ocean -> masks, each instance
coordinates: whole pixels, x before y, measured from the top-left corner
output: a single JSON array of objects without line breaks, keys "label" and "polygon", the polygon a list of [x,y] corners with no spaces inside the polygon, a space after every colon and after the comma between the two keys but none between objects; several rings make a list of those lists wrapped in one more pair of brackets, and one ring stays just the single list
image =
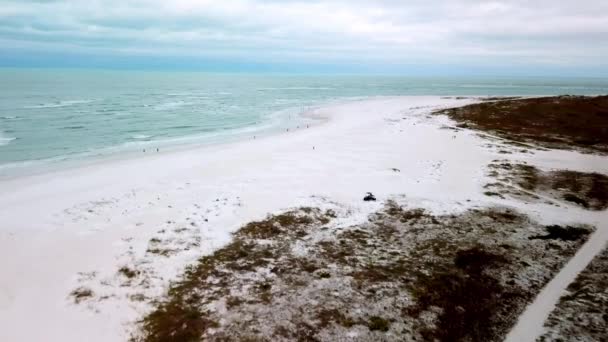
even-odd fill
[{"label": "ocean", "polygon": [[608,79],[572,78],[436,77],[361,76],[258,74],[223,74],[192,72],[172,72],[36,69],[0,69],[0,177],[15,176],[42,169],[75,164],[83,161],[175,148],[183,146],[227,142],[275,132],[303,122],[298,114],[327,103],[376,96],[419,95],[464,96],[549,95],[570,94],[591,95],[608,93]]}]

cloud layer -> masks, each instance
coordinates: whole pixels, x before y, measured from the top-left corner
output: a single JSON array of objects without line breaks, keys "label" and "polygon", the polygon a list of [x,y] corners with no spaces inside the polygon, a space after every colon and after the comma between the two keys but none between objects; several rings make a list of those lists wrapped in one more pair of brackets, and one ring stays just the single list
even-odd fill
[{"label": "cloud layer", "polygon": [[605,69],[608,64],[608,1],[599,0],[557,1],[537,0],[533,1],[415,0],[226,0],[32,0],[0,1],[0,43],[5,51],[42,51],[131,56],[180,56],[236,60],[256,62],[267,61],[281,63],[349,63],[371,65],[466,64],[482,64],[511,67],[537,65],[574,68],[592,66]]}]

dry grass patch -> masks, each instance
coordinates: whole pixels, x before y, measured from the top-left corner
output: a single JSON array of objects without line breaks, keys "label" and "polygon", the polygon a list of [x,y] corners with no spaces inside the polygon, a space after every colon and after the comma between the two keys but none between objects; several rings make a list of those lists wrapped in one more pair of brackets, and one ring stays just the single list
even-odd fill
[{"label": "dry grass patch", "polygon": [[569,149],[575,148],[585,152],[607,154],[608,150],[608,96],[587,97],[583,96],[560,96],[554,97],[500,100],[469,105],[467,106],[439,111],[438,113],[447,115],[454,120],[460,123],[459,127],[489,131],[503,138],[516,141],[533,143],[537,145],[550,148]]},{"label": "dry grass patch", "polygon": [[555,309],[550,315],[545,324],[546,333],[540,337],[538,341],[605,341],[608,328],[608,245],[602,253],[598,254],[587,267],[567,288],[567,293],[560,300]]},{"label": "dry grass patch", "polygon": [[127,278],[130,279],[134,278],[140,274],[140,271],[133,269],[127,266],[122,266],[118,271],[118,273]]},{"label": "dry grass patch", "polygon": [[[140,322],[140,330],[132,336],[131,341],[196,341],[202,339],[209,330],[218,326],[218,320],[204,307],[221,299],[231,301],[225,303],[226,307],[239,308],[249,302],[258,303],[269,303],[272,298],[272,284],[267,281],[252,285],[255,296],[249,296],[243,293],[231,294],[232,287],[240,283],[252,283],[250,279],[239,280],[239,277],[254,273],[259,269],[266,269],[286,252],[286,240],[306,235],[307,227],[313,224],[321,225],[328,222],[327,213],[321,213],[318,209],[304,208],[269,217],[265,220],[252,222],[243,227],[235,234],[233,242],[210,255],[203,257],[195,264],[187,268],[182,278],[171,286],[165,299],[157,304],[155,309]],[[257,243],[258,240],[270,240],[274,243]]]},{"label": "dry grass patch", "polygon": [[91,289],[84,287],[80,287],[76,289],[74,289],[70,294],[70,298],[71,296],[76,304],[80,304],[82,302],[90,299],[94,297],[94,293]]},{"label": "dry grass patch", "polygon": [[525,164],[512,164],[508,162],[496,160],[488,167],[490,171],[489,175],[496,178],[499,182],[487,184],[484,188],[489,189],[485,194],[489,196],[497,196],[502,198],[506,195],[532,200],[541,199],[537,194],[550,198],[558,202],[566,202],[577,205],[589,210],[603,210],[608,208],[608,176],[597,173],[588,173],[566,170],[543,171],[533,166]]},{"label": "dry grass patch", "polygon": [[588,229],[577,227],[568,226],[564,227],[557,225],[546,226],[547,234],[543,235],[539,235],[530,237],[530,239],[553,240],[559,239],[565,241],[574,241],[578,240],[582,238],[586,238],[590,233]]},{"label": "dry grass patch", "polygon": [[169,257],[177,253],[179,251],[176,249],[170,248],[150,247],[145,251],[148,253],[162,256],[167,257]]},{"label": "dry grass patch", "polygon": [[[133,341],[181,341],[198,340],[221,341],[329,341],[347,339],[355,334],[360,341],[445,340],[473,340],[500,341],[524,307],[587,238],[584,234],[571,239],[533,239],[546,233],[548,228],[530,221],[526,216],[506,208],[472,210],[456,215],[435,216],[421,209],[407,209],[390,200],[384,208],[359,224],[345,227],[327,226],[338,214],[311,208],[292,211],[247,224],[235,234],[233,242],[189,267],[181,279],[172,285],[166,296],[141,322],[133,337]],[[589,227],[577,227],[589,231]]]}]

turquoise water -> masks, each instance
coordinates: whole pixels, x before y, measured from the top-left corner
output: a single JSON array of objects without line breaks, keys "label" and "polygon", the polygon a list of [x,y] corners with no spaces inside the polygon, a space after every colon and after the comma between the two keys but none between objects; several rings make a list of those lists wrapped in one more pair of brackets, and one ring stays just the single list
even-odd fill
[{"label": "turquoise water", "polygon": [[608,80],[599,79],[499,78],[416,78],[380,76],[317,76],[245,74],[215,74],[201,73],[120,71],[0,69],[0,176],[11,172],[18,173],[29,167],[124,153],[191,144],[201,144],[248,137],[288,127],[297,113],[331,101],[382,95],[546,95],[569,94],[608,94]]}]

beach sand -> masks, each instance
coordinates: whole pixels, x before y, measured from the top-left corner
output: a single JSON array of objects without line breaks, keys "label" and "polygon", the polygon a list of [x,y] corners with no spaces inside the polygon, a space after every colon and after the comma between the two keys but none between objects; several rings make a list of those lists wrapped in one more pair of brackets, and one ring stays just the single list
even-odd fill
[{"label": "beach sand", "polygon": [[[368,215],[381,209],[384,201],[398,197],[401,204],[424,209],[438,215],[462,212],[471,208],[500,205],[514,208],[542,224],[586,223],[593,225],[608,221],[605,212],[590,212],[578,207],[485,196],[483,186],[493,181],[487,174],[487,166],[498,158],[528,162],[542,169],[569,169],[587,172],[606,172],[606,157],[569,151],[539,150],[527,151],[496,141],[489,146],[488,140],[475,131],[449,129],[456,124],[445,116],[430,115],[435,110],[473,103],[478,100],[432,97],[390,97],[343,103],[317,109],[308,115],[327,118],[326,122],[310,128],[294,127],[286,133],[227,144],[149,155],[127,160],[118,160],[0,182],[0,323],[0,341],[118,341],[127,339],[133,328],[133,323],[151,309],[150,300],[162,296],[172,280],[181,273],[186,265],[228,243],[232,233],[248,221],[264,218],[267,214],[302,206],[326,207],[336,202],[350,213],[344,224],[364,221]],[[144,282],[132,283],[128,271],[134,265],[148,274]],[[378,202],[363,202],[365,192],[373,192]],[[596,234],[605,240],[606,234]]]}]

